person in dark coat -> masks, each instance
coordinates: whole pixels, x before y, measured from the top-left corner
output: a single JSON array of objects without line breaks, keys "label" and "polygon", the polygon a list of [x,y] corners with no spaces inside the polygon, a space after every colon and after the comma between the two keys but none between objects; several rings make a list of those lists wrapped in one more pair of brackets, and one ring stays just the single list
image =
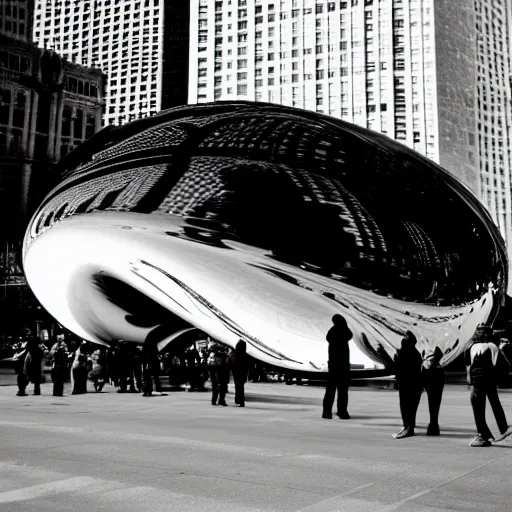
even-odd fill
[{"label": "person in dark coat", "polygon": [[87,366],[88,360],[88,351],[87,342],[83,341],[75,353],[75,355],[71,370],[72,395],[74,395],[87,393],[87,386],[88,370]]},{"label": "person in dark coat", "polygon": [[351,419],[348,410],[348,392],[350,380],[350,359],[349,342],[353,335],[348,326],[344,317],[336,313],[332,318],[333,325],[328,332],[326,337],[328,344],[328,374],[325,393],[323,401],[323,411],[322,418],[327,419],[332,419],[332,409],[334,402],[335,395],[337,389],[337,416],[342,419]]},{"label": "person in dark coat", "polygon": [[245,394],[244,387],[247,379],[249,367],[247,354],[246,353],[246,342],[240,339],[238,342],[230,360],[230,365],[233,377],[235,388],[235,404],[237,404],[241,407],[245,407]]},{"label": "person in dark coat", "polygon": [[24,372],[28,378],[29,382],[34,383],[34,395],[40,395],[41,393],[40,387],[42,375],[42,363],[44,355],[44,345],[42,346],[37,338],[31,337],[27,342],[27,354],[24,363]]},{"label": "person in dark coat", "polygon": [[18,347],[17,346],[17,350],[13,357],[14,363],[14,369],[17,376],[17,383],[18,389],[17,396],[27,396],[26,389],[28,383],[28,379],[24,371],[24,367],[25,359],[27,355],[27,343],[25,342]]},{"label": "person in dark coat", "polygon": [[445,382],[445,374],[444,369],[440,365],[443,354],[440,348],[436,346],[433,352],[424,356],[422,367],[423,382],[424,388],[427,394],[429,407],[430,419],[427,431],[427,436],[436,436],[440,435],[439,420],[439,414]]},{"label": "person in dark coat", "polygon": [[155,382],[155,391],[157,395],[162,395],[162,388],[159,376],[160,372],[160,362],[158,354],[159,331],[155,330],[149,333],[143,345],[141,354],[142,360],[143,397],[149,397],[153,395],[153,377]]},{"label": "person in dark coat", "polygon": [[57,396],[62,397],[64,390],[64,383],[67,377],[67,359],[68,361],[67,346],[62,335],[57,336],[57,342],[51,347],[50,355],[53,359],[51,372],[51,376],[53,384],[53,396]]},{"label": "person in dark coat", "polygon": [[[465,360],[468,383],[471,387],[471,394],[470,398],[477,430],[477,435],[470,443],[470,447],[485,447],[491,445],[491,440],[498,442],[512,434],[512,427],[508,423],[497,390],[498,373],[497,369],[500,365],[500,358],[504,357],[495,343],[491,340],[492,328],[488,326],[479,326],[471,343],[465,351]],[[494,437],[487,424],[485,415],[486,399],[487,397],[491,406],[501,435]]]},{"label": "person in dark coat", "polygon": [[219,342],[214,342],[209,346],[208,365],[212,386],[212,397],[211,401],[212,405],[216,405],[227,406],[225,398],[228,388],[229,374],[228,361],[225,348]]},{"label": "person in dark coat", "polygon": [[398,350],[394,360],[395,368],[395,374],[399,388],[399,396],[400,406],[403,423],[403,428],[397,433],[392,436],[396,439],[400,439],[413,436],[415,427],[417,410],[420,402],[423,385],[421,372],[422,364],[422,356],[416,348],[417,339],[411,331],[407,331],[401,343],[401,349]]}]

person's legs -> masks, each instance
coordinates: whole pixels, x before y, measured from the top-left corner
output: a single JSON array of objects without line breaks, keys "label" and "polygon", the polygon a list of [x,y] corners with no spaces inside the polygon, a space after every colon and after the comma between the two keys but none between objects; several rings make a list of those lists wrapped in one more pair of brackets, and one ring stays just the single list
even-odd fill
[{"label": "person's legs", "polygon": [[342,419],[349,419],[350,417],[348,413],[348,402],[349,380],[345,377],[337,381],[337,415]]},{"label": "person's legs", "polygon": [[396,439],[400,439],[412,436],[414,435],[415,419],[415,403],[417,399],[415,393],[415,387],[409,382],[400,381],[399,384],[399,397],[400,407],[403,424],[403,428],[397,433],[392,436]]},{"label": "person's legs", "polygon": [[336,392],[336,378],[334,372],[329,372],[327,377],[326,388],[323,401],[323,413],[322,417],[327,419],[332,418],[332,409]]},{"label": "person's legs", "polygon": [[427,435],[439,435],[440,431],[439,426],[439,414],[444,386],[444,377],[441,381],[440,377],[437,381],[430,382],[426,385],[426,389],[428,400],[430,418],[429,425],[427,429]]},{"label": "person's legs", "polygon": [[26,375],[22,372],[19,372],[17,376],[17,383],[18,389],[17,396],[26,396],[26,389],[28,382]]},{"label": "person's legs", "polygon": [[212,386],[212,400],[211,398],[212,405],[217,405],[218,396],[219,392],[219,378],[218,371],[215,367],[210,367],[210,374]]},{"label": "person's legs", "polygon": [[485,441],[489,440],[493,438],[492,434],[486,422],[485,414],[486,400],[486,391],[484,386],[473,385],[472,388],[470,398],[474,416],[477,432]]},{"label": "person's legs", "polygon": [[218,400],[219,405],[227,406],[225,399],[227,393],[228,389],[229,373],[224,367],[219,372],[219,402]]},{"label": "person's legs", "polygon": [[501,403],[496,387],[493,383],[487,386],[486,394],[494,414],[500,433],[500,434],[504,434],[507,430],[509,426],[507,422],[506,416]]},{"label": "person's legs", "polygon": [[416,417],[423,389],[420,382],[415,382],[412,386],[411,390],[410,399],[410,408],[409,412],[410,418],[409,423],[410,421],[410,426],[414,429],[416,425]]},{"label": "person's legs", "polygon": [[153,386],[151,373],[151,369],[149,364],[145,363],[142,368],[142,373],[143,383],[142,387],[144,392],[143,396],[152,396]]}]

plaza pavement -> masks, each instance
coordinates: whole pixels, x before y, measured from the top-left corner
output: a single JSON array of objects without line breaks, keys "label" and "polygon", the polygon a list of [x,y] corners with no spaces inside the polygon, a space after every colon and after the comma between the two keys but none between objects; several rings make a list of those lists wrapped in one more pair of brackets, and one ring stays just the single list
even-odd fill
[{"label": "plaza pavement", "polygon": [[[102,393],[52,398],[50,383],[42,386],[43,396],[15,397],[16,387],[7,385],[0,386],[0,512],[127,512],[194,511],[248,512],[265,511],[330,512],[446,511],[475,512],[512,510],[512,441],[481,449],[467,447],[475,429],[466,386],[447,386],[441,412],[442,437],[426,437],[427,408],[426,395],[421,400],[416,437],[396,442],[391,436],[400,426],[397,391],[375,388],[355,388],[350,395],[350,421],[320,419],[323,389],[319,387],[251,383],[247,385],[247,408],[210,406],[209,393],[169,392],[167,396],[144,398],[139,395],[119,394],[110,386]],[[512,393],[502,392],[502,401],[512,421]],[[228,395],[228,404],[233,405],[233,394]],[[491,429],[497,429],[491,418]]]}]

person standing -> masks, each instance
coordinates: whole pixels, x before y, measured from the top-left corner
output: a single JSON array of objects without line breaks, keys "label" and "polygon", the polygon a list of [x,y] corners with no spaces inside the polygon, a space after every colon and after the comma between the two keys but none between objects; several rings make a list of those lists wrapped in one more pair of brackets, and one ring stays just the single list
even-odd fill
[{"label": "person standing", "polygon": [[422,365],[422,356],[416,348],[417,339],[411,331],[407,331],[401,343],[401,349],[398,350],[394,360],[395,368],[395,374],[399,388],[399,397],[400,407],[403,423],[403,428],[397,433],[392,435],[395,439],[399,439],[414,436],[414,432],[417,412],[423,388],[421,371]]},{"label": "person standing", "polygon": [[25,359],[27,355],[27,342],[24,342],[18,347],[16,352],[13,357],[14,362],[15,366],[14,368],[17,375],[17,383],[18,389],[17,396],[27,396],[26,392],[26,388],[28,383],[27,377],[24,371],[24,365]]},{"label": "person standing", "polygon": [[72,394],[74,395],[87,393],[87,382],[88,372],[87,365],[88,359],[87,346],[87,342],[83,341],[75,353],[74,361],[73,361],[71,369],[71,374]]},{"label": "person standing", "polygon": [[51,376],[53,384],[53,396],[63,397],[64,383],[66,379],[67,365],[67,346],[64,340],[64,335],[57,335],[57,342],[51,347],[50,355],[53,361],[52,363]]},{"label": "person standing", "polygon": [[248,358],[246,352],[246,342],[240,339],[237,344],[233,353],[231,356],[230,362],[235,388],[235,403],[241,407],[245,407],[245,392],[244,387],[247,379],[249,366],[248,363]]},{"label": "person standing", "polygon": [[[478,326],[472,344],[465,350],[465,360],[468,383],[471,387],[470,399],[478,435],[471,440],[469,447],[486,447],[491,445],[491,440],[498,442],[512,434],[512,426],[509,426],[497,391],[498,367],[500,356],[500,351],[497,345],[491,341],[492,328],[488,326]],[[500,432],[498,436],[493,436],[486,422],[485,411],[487,397],[491,406]]]},{"label": "person standing", "polygon": [[160,372],[160,363],[158,355],[158,343],[159,339],[157,335],[152,335],[150,331],[142,347],[142,363],[143,397],[149,397],[153,395],[153,377],[155,382],[155,391],[157,395],[163,395],[162,388],[159,376]]},{"label": "person standing", "polygon": [[423,358],[422,371],[424,388],[427,394],[429,407],[430,421],[427,430],[427,436],[440,436],[439,419],[439,414],[445,382],[445,374],[444,369],[440,365],[443,354],[440,348],[436,346],[433,352]]},{"label": "person standing", "polygon": [[212,405],[216,405],[227,406],[225,399],[228,387],[229,373],[227,362],[227,355],[223,346],[215,341],[209,346],[208,367],[212,384],[212,397],[211,401]]},{"label": "person standing", "polygon": [[31,336],[27,342],[27,354],[24,361],[24,372],[28,378],[28,381],[34,383],[34,395],[40,395],[41,393],[40,387],[42,375],[42,365],[44,354],[44,345],[42,346],[37,338]]},{"label": "person standing", "polygon": [[344,317],[336,313],[332,318],[333,325],[328,332],[326,338],[328,345],[328,374],[325,394],[323,401],[323,411],[322,418],[327,419],[332,419],[332,410],[336,393],[337,390],[337,416],[341,419],[351,419],[348,410],[348,392],[350,380],[350,357],[349,342],[353,335],[348,326]]}]

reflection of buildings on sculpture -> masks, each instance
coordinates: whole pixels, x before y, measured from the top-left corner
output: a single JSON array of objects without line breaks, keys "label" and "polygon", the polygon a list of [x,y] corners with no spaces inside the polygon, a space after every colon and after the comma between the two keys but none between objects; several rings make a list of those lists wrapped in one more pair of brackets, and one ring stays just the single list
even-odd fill
[{"label": "reflection of buildings on sculpture", "polygon": [[62,59],[54,52],[41,50],[31,43],[30,3],[1,1],[0,30],[0,151],[2,188],[0,192],[0,206],[2,218],[18,218],[18,222],[2,223],[0,230],[0,238],[14,240],[26,221],[26,215],[30,209],[29,186],[31,193],[48,189],[47,181],[52,179],[48,172],[49,166],[100,129],[103,99],[104,77],[99,70],[82,67]]},{"label": "reflection of buildings on sculpture", "polygon": [[[235,106],[182,121],[176,113],[168,113],[172,121],[165,121],[165,116],[140,121],[129,129],[129,137],[120,138],[123,128],[113,128],[110,133],[111,142],[84,160],[80,152],[64,162],[63,180],[34,225],[35,232],[42,232],[57,222],[72,215],[100,210],[168,213],[210,223],[211,227],[250,245],[271,248],[274,258],[284,263],[303,264],[313,271],[370,289],[379,294],[432,303],[442,300],[444,304],[465,302],[474,296],[475,286],[487,279],[475,262],[487,260],[488,256],[480,252],[487,235],[467,222],[454,196],[438,186],[440,178],[430,164],[386,139],[338,122],[320,128],[313,119],[301,119],[296,113],[268,105],[253,110],[250,105],[238,113]],[[443,203],[443,211],[432,207],[432,197]],[[192,220],[186,236],[196,236]]]},{"label": "reflection of buildings on sculpture", "polygon": [[309,1],[282,0],[274,2],[259,1],[238,3],[191,0],[190,103],[203,103],[218,100],[246,100],[276,103],[324,113],[388,135],[433,160],[454,174],[474,191],[488,209],[512,253],[511,150],[510,86],[507,79],[510,72],[510,2],[506,0],[421,0],[406,2],[395,0]]}]

